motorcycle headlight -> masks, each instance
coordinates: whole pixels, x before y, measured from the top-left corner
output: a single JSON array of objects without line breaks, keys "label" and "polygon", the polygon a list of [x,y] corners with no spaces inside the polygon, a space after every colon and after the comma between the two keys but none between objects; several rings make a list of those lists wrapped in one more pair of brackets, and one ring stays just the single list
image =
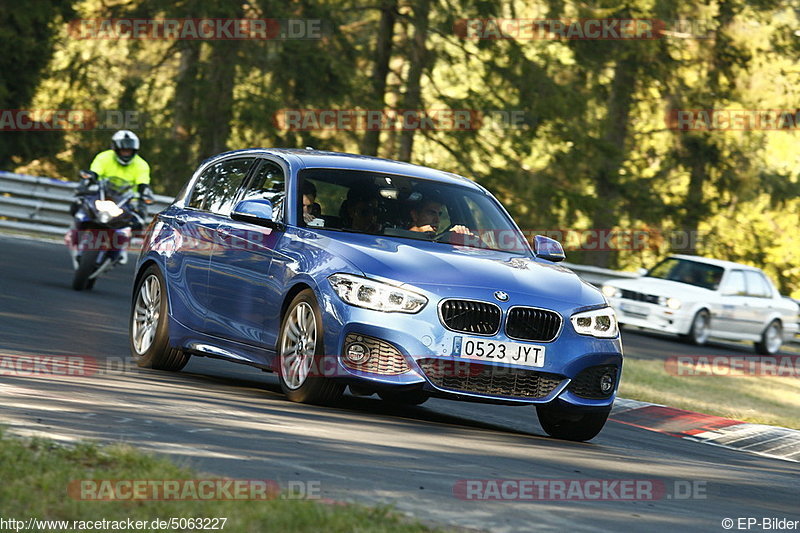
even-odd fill
[{"label": "motorcycle headlight", "polygon": [[612,338],[617,336],[618,332],[618,326],[616,316],[612,308],[606,307],[604,308],[582,312],[572,315],[570,320],[576,332],[582,335],[589,335],[600,338]]},{"label": "motorcycle headlight", "polygon": [[340,298],[348,304],[368,309],[386,312],[417,313],[427,304],[427,297],[408,290],[366,278],[347,274],[332,274],[328,279],[331,285]]},{"label": "motorcycle headlight", "polygon": [[102,222],[105,217],[106,221],[119,216],[124,212],[114,201],[108,200],[95,200],[95,206]]}]

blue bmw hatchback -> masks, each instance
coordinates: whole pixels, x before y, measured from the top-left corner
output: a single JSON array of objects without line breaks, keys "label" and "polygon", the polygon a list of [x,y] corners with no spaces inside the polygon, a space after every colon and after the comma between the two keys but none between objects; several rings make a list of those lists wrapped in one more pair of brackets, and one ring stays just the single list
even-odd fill
[{"label": "blue bmw hatchback", "polygon": [[131,353],[140,366],[179,371],[192,355],[220,358],[276,372],[283,390],[293,402],[333,403],[348,388],[355,395],[376,395],[395,404],[418,405],[432,396],[457,400],[536,406],[541,426],[551,436],[573,440],[590,440],[603,428],[614,399],[621,374],[622,353],[616,318],[600,291],[557,263],[565,257],[558,242],[536,235],[532,248],[501,204],[480,185],[460,176],[410,164],[376,158],[310,150],[253,149],[225,153],[203,162],[171,206],[156,216],[148,230],[137,266],[130,324]]}]

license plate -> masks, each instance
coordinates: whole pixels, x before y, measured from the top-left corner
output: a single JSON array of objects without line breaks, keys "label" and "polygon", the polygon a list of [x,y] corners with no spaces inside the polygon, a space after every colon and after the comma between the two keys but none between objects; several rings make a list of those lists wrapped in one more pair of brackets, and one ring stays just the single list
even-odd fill
[{"label": "license plate", "polygon": [[545,362],[545,346],[524,343],[493,341],[489,339],[470,337],[455,337],[453,355],[463,358],[489,362],[494,362],[535,367],[543,367]]},{"label": "license plate", "polygon": [[649,309],[645,307],[626,303],[622,303],[620,307],[625,312],[629,314],[644,316],[649,315]]}]

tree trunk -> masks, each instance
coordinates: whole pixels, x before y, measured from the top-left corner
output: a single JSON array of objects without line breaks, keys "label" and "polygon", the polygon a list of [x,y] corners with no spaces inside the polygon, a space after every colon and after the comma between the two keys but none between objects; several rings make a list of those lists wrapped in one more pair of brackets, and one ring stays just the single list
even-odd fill
[{"label": "tree trunk", "polygon": [[225,150],[230,131],[230,125],[233,118],[233,93],[236,69],[239,41],[213,41],[204,85],[205,90],[198,108],[199,118],[197,133],[200,141],[198,158],[203,159]]},{"label": "tree trunk", "polygon": [[[427,65],[428,55],[426,44],[430,10],[430,0],[419,0],[414,10],[414,36],[411,44],[410,63],[405,95],[402,109],[412,111],[420,110],[422,102],[421,93],[421,76]],[[398,159],[402,161],[411,161],[415,129],[408,128],[401,131]]]},{"label": "tree trunk", "polygon": [[602,161],[595,179],[597,203],[592,219],[593,227],[598,236],[596,249],[586,256],[590,264],[606,268],[611,267],[616,256],[615,251],[602,236],[611,232],[618,222],[619,192],[618,188],[619,172],[625,159],[629,116],[635,87],[636,67],[636,56],[627,55],[618,60],[615,66],[611,90],[601,144],[603,148]]},{"label": "tree trunk", "polygon": [[179,41],[181,48],[179,65],[175,80],[175,94],[173,106],[173,124],[172,137],[176,144],[177,151],[176,158],[178,163],[193,168],[196,163],[193,153],[192,141],[196,119],[197,99],[196,89],[198,82],[200,54],[200,41]]},{"label": "tree trunk", "polygon": [[[682,217],[680,224],[682,234],[675,237],[671,243],[671,251],[689,254],[698,254],[697,246],[699,225],[709,212],[704,195],[705,185],[709,178],[709,170],[714,168],[719,155],[711,137],[707,135],[693,135],[677,130],[676,135],[683,136],[678,140],[684,166],[689,167],[690,179]],[[722,86],[724,57],[730,53],[728,46],[728,39],[723,32],[732,22],[736,14],[733,3],[724,1],[720,3],[717,19],[719,25],[715,31],[714,45],[708,61],[708,93],[710,97],[701,108],[714,109],[720,99],[724,98],[730,89]]]},{"label": "tree trunk", "polygon": [[[372,75],[372,90],[370,110],[382,110],[385,105],[385,97],[387,78],[389,70],[397,9],[397,0],[384,0],[381,6],[381,16],[376,43],[375,58]],[[374,156],[378,154],[380,135],[380,129],[366,131],[362,143],[361,152],[365,155],[370,155]]]}]

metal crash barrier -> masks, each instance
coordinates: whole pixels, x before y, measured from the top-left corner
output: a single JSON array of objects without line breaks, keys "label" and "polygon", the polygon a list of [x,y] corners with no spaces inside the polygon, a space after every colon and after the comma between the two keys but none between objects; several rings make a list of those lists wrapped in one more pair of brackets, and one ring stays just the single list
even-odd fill
[{"label": "metal crash barrier", "polygon": [[[45,236],[62,235],[68,230],[72,220],[69,210],[77,183],[58,179],[32,176],[0,171],[0,229],[6,229]],[[170,196],[156,195],[154,204],[149,207],[150,213],[156,213],[167,207],[173,200]]]}]

